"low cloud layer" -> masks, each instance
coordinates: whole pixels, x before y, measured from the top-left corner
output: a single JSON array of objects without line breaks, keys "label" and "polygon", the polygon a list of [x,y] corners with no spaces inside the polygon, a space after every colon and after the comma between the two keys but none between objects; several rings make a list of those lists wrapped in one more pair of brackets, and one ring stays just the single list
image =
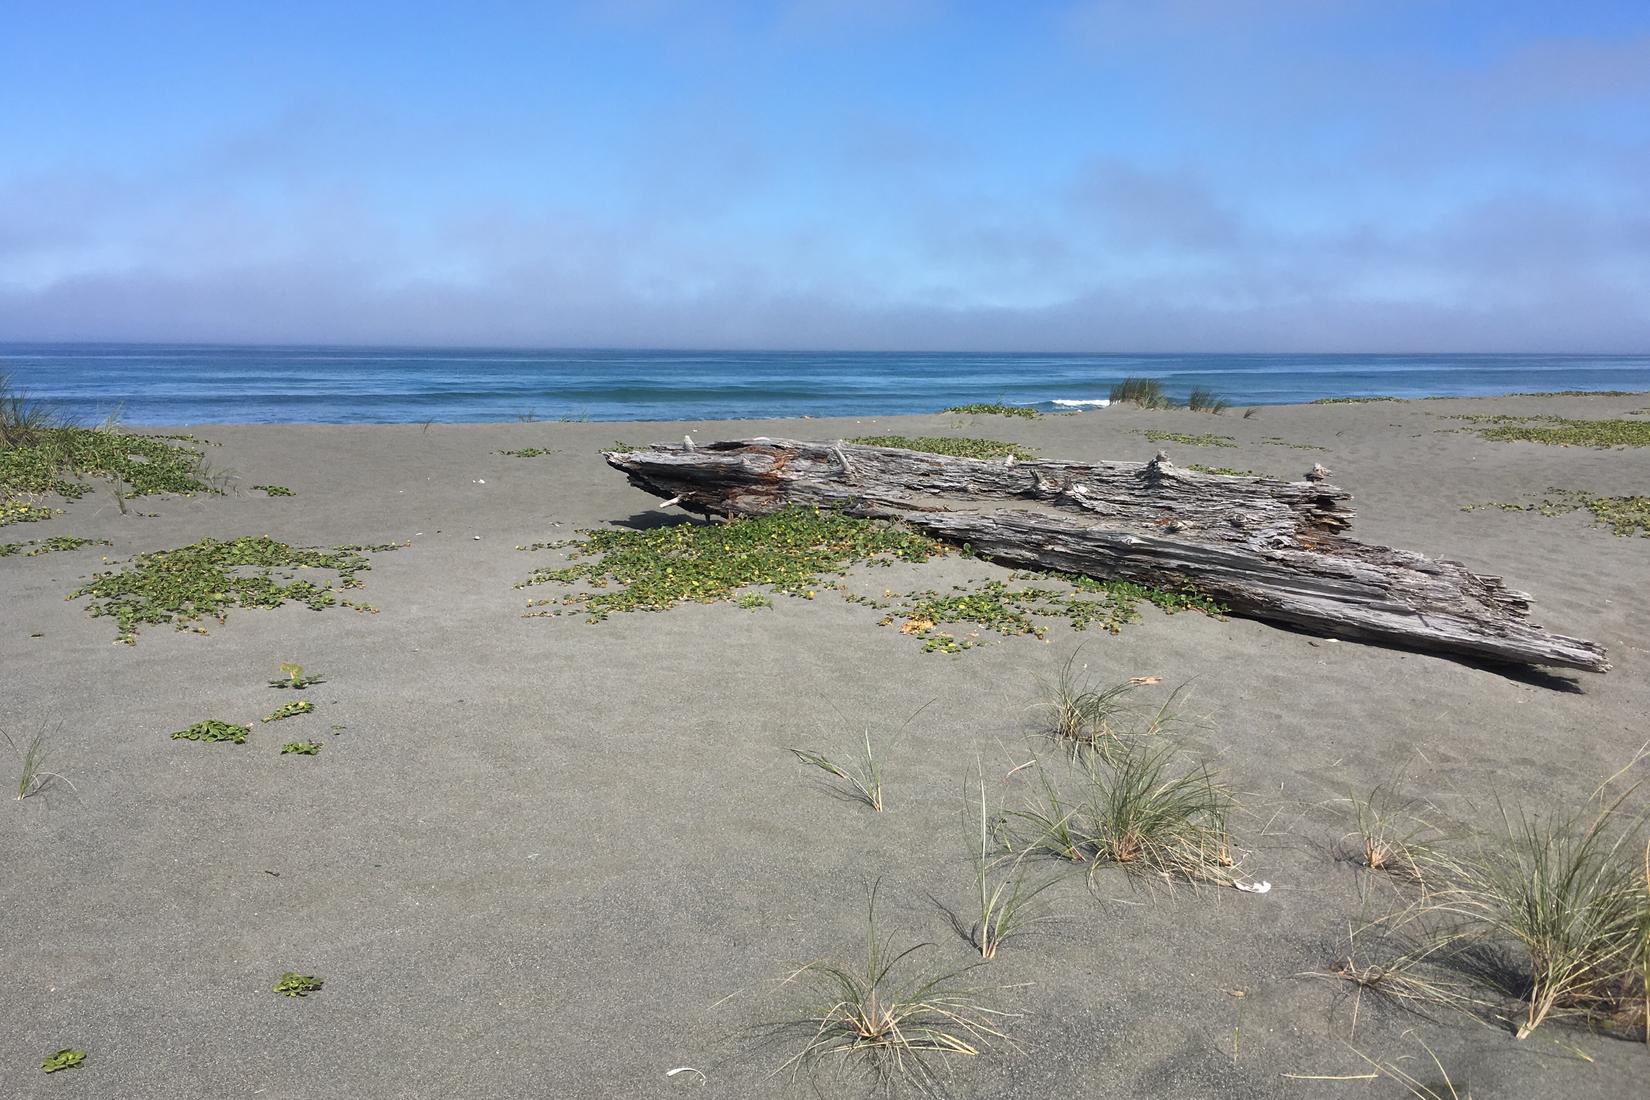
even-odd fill
[{"label": "low cloud layer", "polygon": [[[374,69],[353,83],[326,67],[238,96],[231,110],[179,95],[199,117],[179,125],[134,88],[126,117],[113,87],[101,132],[35,86],[33,108],[1,106],[0,269],[0,339],[987,350],[1647,351],[1650,337],[1650,26],[1505,24],[1494,35],[1415,22],[1438,5],[1186,4],[1075,4],[1016,21],[994,38],[971,7],[799,4],[766,20],[657,2],[584,13],[555,28],[569,70],[524,68],[532,52],[475,68],[449,93],[402,94],[401,78],[437,79],[427,63]],[[507,27],[482,25],[476,45],[506,49]],[[126,141],[141,122],[154,140]]]}]

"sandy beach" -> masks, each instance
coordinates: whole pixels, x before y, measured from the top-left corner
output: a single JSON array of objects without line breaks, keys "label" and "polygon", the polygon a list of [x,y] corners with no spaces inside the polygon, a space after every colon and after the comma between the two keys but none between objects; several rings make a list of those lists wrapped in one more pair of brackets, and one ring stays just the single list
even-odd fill
[{"label": "sandy beach", "polygon": [[[7,996],[0,998],[0,1092],[17,1097],[771,1097],[856,1094],[838,1079],[774,1074],[799,1044],[761,1031],[795,1007],[779,980],[808,960],[863,953],[867,886],[879,882],[879,924],[947,969],[979,961],[940,907],[966,907],[972,887],[963,822],[965,776],[978,766],[995,803],[1019,798],[1015,766],[1053,750],[1038,734],[1041,687],[1074,652],[1099,682],[1158,676],[1153,702],[1182,685],[1200,722],[1187,744],[1234,788],[1240,869],[1270,892],[1141,883],[1111,869],[1063,880],[1039,897],[1052,919],[974,972],[1014,1041],[954,1062],[945,1089],[956,1097],[1347,1097],[1407,1095],[1396,1081],[1370,1078],[1370,1058],[1440,1082],[1421,1042],[1477,1097],[1635,1096],[1645,1086],[1645,1044],[1566,1025],[1544,1027],[1525,1040],[1452,1011],[1406,1012],[1322,976],[1347,958],[1349,932],[1405,903],[1403,886],[1344,859],[1348,800],[1394,778],[1451,833],[1497,828],[1497,805],[1578,808],[1650,738],[1650,543],[1568,516],[1465,506],[1536,501],[1549,486],[1640,496],[1650,484],[1650,451],[1486,441],[1455,415],[1646,416],[1643,396],[1440,400],[1231,409],[1221,416],[1120,407],[1037,419],[957,415],[790,421],[199,427],[227,495],[136,498],[123,511],[101,487],[48,522],[0,528],[0,542],[73,534],[109,545],[0,560],[0,730],[51,733],[53,789],[0,807]],[[1173,459],[1297,480],[1319,462],[1355,497],[1355,537],[1456,560],[1530,594],[1537,623],[1606,645],[1615,668],[1604,674],[1507,670],[1150,606],[1117,636],[1052,624],[1046,640],[985,634],[963,654],[934,653],[831,589],[753,612],[727,602],[608,617],[530,617],[521,580],[559,554],[519,548],[664,514],[601,460],[615,442],[894,435],[978,436],[1025,444],[1047,459]],[[213,538],[265,534],[293,545],[404,544],[372,559],[353,598],[377,610],[234,609],[204,634],[146,625],[132,646],[69,594],[107,561]],[[866,725],[885,738],[886,813],[835,798],[786,750],[848,746]],[[1009,573],[982,562],[949,557],[851,574],[859,591],[938,589]],[[257,720],[296,696],[267,684],[291,661],[325,681],[301,693],[317,711],[268,726]],[[208,717],[255,726],[245,745],[189,744],[167,735]],[[325,979],[312,997],[276,997],[270,985],[287,970]],[[40,1074],[41,1056],[66,1045],[90,1052],[74,1073]],[[1143,430],[1231,436],[1232,447],[1152,441]],[[323,743],[318,757],[280,755],[295,737]]]}]

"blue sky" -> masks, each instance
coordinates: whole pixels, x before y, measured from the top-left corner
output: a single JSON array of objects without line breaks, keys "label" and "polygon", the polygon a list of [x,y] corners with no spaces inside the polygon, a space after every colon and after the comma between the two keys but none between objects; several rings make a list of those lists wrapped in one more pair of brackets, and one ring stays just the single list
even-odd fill
[{"label": "blue sky", "polygon": [[1144,351],[1650,351],[1650,3],[1238,0],[946,3],[941,0],[804,0],[767,4],[638,0],[563,4],[0,2],[0,338],[533,345]]}]

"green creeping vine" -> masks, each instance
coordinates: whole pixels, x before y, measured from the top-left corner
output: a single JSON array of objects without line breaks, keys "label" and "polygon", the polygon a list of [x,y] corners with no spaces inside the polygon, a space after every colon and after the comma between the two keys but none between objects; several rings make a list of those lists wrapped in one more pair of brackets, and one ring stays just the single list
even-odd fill
[{"label": "green creeping vine", "polygon": [[795,508],[765,516],[740,518],[718,525],[687,523],[641,531],[622,529],[583,532],[580,540],[517,549],[568,548],[573,565],[536,570],[520,587],[542,584],[588,587],[529,602],[529,615],[559,615],[578,609],[593,623],[619,612],[664,610],[684,602],[731,602],[751,610],[772,605],[767,595],[740,590],[764,585],[774,592],[812,599],[820,588],[836,588],[846,600],[885,611],[884,626],[902,620],[901,633],[922,638],[925,652],[957,652],[980,644],[936,629],[942,623],[974,623],[1003,636],[1047,634],[1039,618],[1065,618],[1077,631],[1096,625],[1113,633],[1138,618],[1137,604],[1147,601],[1169,612],[1190,609],[1218,616],[1224,609],[1191,586],[1168,590],[1052,572],[1014,573],[1010,579],[1042,581],[1041,585],[1014,589],[999,580],[944,596],[936,592],[886,593],[883,601],[846,592],[840,583],[824,581],[858,563],[920,562],[951,552],[950,548],[901,524],[848,517],[838,513]]},{"label": "green creeping vine", "polygon": [[998,402],[994,403],[973,403],[950,407],[942,411],[948,413],[965,414],[998,415],[1034,419],[1040,417],[1038,411],[1028,406],[1020,406]]},{"label": "green creeping vine", "polygon": [[112,545],[108,540],[64,535],[51,537],[41,540],[30,540],[20,543],[0,543],[0,557],[16,555],[27,546],[35,547],[22,556],[33,557],[53,552],[73,551],[89,545]]},{"label": "green creeping vine", "polygon": [[252,727],[248,725],[240,725],[211,719],[198,722],[184,729],[171,733],[171,739],[181,739],[207,743],[226,742],[236,744],[244,744]]},{"label": "green creeping vine", "polygon": [[307,700],[296,700],[282,705],[269,715],[263,717],[261,721],[265,723],[283,720],[312,712],[315,708],[313,703]]},{"label": "green creeping vine", "polygon": [[273,991],[288,997],[306,997],[311,993],[321,990],[324,983],[319,977],[301,975],[295,972],[288,972],[281,977],[273,987]]},{"label": "green creeping vine", "polygon": [[984,460],[1011,457],[1021,461],[1035,460],[1036,454],[1032,449],[1020,445],[987,439],[960,437],[909,437],[893,435],[850,438],[849,443],[871,446],[897,448],[949,456]]},{"label": "green creeping vine", "polygon": [[1037,619],[1065,619],[1073,630],[1084,631],[1095,625],[1114,635],[1120,633],[1123,626],[1140,620],[1138,605],[1146,601],[1169,613],[1192,609],[1216,617],[1226,610],[1191,586],[1175,591],[1147,587],[1130,582],[1048,572],[1017,572],[1012,579],[1064,582],[1068,589],[1033,586],[1015,589],[1000,581],[990,581],[975,590],[955,585],[951,597],[932,592],[911,593],[898,598],[897,608],[879,620],[879,625],[892,625],[901,619],[900,632],[923,639],[923,652],[957,653],[982,643],[971,638],[960,639],[938,627],[942,624],[972,623],[1003,636],[1047,637],[1047,625]]},{"label": "green creeping vine", "polygon": [[322,747],[321,743],[313,741],[306,741],[302,742],[291,742],[284,744],[279,753],[285,756],[289,754],[311,756],[318,755]]},{"label": "green creeping vine", "polygon": [[1619,419],[1599,420],[1568,419],[1550,415],[1517,416],[1505,414],[1465,414],[1449,417],[1473,424],[1480,437],[1492,441],[1521,441],[1563,446],[1581,446],[1599,448],[1650,446],[1650,422]]},{"label": "green creeping vine", "polygon": [[[115,617],[120,641],[133,644],[142,625],[171,623],[177,628],[207,632],[197,624],[208,615],[223,624],[231,607],[275,608],[290,600],[317,610],[336,605],[368,607],[337,599],[337,590],[362,586],[357,574],[371,568],[365,553],[395,550],[395,545],[296,548],[262,536],[221,541],[209,538],[185,547],[137,555],[115,572],[98,574],[66,598],[90,597],[89,614]],[[300,569],[329,569],[338,572],[336,585],[296,578]]]},{"label": "green creeping vine", "polygon": [[857,562],[923,561],[948,551],[941,543],[894,523],[853,518],[834,512],[793,508],[764,516],[736,519],[718,526],[688,523],[646,530],[611,529],[582,532],[583,540],[539,545],[524,549],[569,548],[575,563],[561,569],[536,569],[518,588],[547,583],[570,585],[582,582],[597,590],[569,592],[558,600],[530,600],[530,608],[558,603],[565,608],[582,610],[593,623],[615,612],[664,610],[686,601],[709,603],[732,599],[736,590],[762,584],[779,593],[812,598],[824,574],[840,575]]},{"label": "green creeping vine", "polygon": [[1145,429],[1138,432],[1150,440],[1158,442],[1171,442],[1184,445],[1199,446],[1236,447],[1235,439],[1226,436],[1207,433],[1196,435],[1152,429]]},{"label": "green creeping vine", "polygon": [[1593,516],[1593,526],[1609,526],[1616,535],[1622,537],[1641,536],[1650,537],[1650,497],[1640,496],[1618,497],[1596,496],[1575,489],[1549,488],[1540,504],[1524,504],[1501,502],[1487,502],[1466,505],[1461,509],[1468,512],[1489,508],[1511,511],[1534,512],[1550,517],[1585,510]]},{"label": "green creeping vine", "polygon": [[60,514],[60,510],[38,506],[19,500],[5,499],[3,495],[4,490],[0,488],[0,527],[18,523],[50,520],[55,515]]},{"label": "green creeping vine", "polygon": [[254,490],[260,490],[264,492],[270,497],[292,497],[296,495],[294,491],[287,487],[276,485],[255,485],[251,487]]},{"label": "green creeping vine", "polygon": [[70,427],[51,427],[34,430],[16,445],[0,447],[0,500],[22,495],[54,493],[67,500],[79,499],[91,491],[91,486],[79,478],[95,477],[123,483],[129,488],[121,495],[131,497],[167,493],[190,494],[216,492],[202,477],[202,451],[185,445],[191,437],[135,435],[113,430]]},{"label": "green creeping vine", "polygon": [[49,1074],[66,1069],[78,1067],[85,1061],[86,1051],[69,1048],[65,1048],[46,1058],[42,1064],[42,1071]]}]

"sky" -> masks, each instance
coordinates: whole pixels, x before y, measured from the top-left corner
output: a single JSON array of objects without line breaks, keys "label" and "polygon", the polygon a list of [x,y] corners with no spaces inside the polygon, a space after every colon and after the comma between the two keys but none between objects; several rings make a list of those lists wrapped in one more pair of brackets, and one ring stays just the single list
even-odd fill
[{"label": "sky", "polygon": [[1650,4],[1642,0],[1049,0],[874,0],[523,2],[121,3],[0,0],[0,341],[112,341],[1013,351],[1650,352]]}]

